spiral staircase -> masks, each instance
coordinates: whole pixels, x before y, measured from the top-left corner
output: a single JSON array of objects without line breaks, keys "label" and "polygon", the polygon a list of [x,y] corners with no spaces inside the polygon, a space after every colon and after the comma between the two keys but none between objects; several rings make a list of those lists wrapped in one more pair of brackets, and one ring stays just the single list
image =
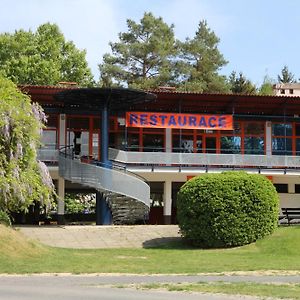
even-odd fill
[{"label": "spiral staircase", "polygon": [[142,222],[146,219],[149,212],[150,200],[150,187],[143,179],[113,164],[108,167],[106,166],[102,166],[99,161],[83,159],[74,157],[72,149],[59,152],[59,175],[70,182],[80,184],[87,187],[93,188],[99,192],[107,207],[110,210],[113,224],[117,225],[130,224],[134,224],[138,222]]}]

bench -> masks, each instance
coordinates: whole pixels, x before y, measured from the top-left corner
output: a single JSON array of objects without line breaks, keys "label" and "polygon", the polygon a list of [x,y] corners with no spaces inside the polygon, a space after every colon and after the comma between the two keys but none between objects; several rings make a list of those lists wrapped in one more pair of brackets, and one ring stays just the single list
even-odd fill
[{"label": "bench", "polygon": [[286,218],[288,222],[288,225],[292,224],[290,222],[290,221],[298,219],[300,220],[300,208],[281,208],[282,214],[279,218],[280,220],[284,218]]}]

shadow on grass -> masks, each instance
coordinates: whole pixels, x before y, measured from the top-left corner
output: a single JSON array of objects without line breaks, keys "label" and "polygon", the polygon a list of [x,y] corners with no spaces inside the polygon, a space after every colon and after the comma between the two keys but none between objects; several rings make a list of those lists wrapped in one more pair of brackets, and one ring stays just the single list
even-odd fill
[{"label": "shadow on grass", "polygon": [[197,249],[197,248],[191,245],[187,240],[182,237],[162,237],[164,238],[159,238],[148,240],[143,243],[143,248],[152,249]]}]

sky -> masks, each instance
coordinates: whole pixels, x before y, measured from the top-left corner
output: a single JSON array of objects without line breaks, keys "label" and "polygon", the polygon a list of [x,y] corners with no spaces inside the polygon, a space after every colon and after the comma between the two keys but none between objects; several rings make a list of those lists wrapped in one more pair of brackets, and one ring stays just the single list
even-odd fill
[{"label": "sky", "polygon": [[150,0],[0,0],[0,33],[13,32],[20,29],[35,31],[38,26],[48,22],[57,24],[67,40],[73,41],[77,48],[87,50],[87,60],[96,80],[100,77],[97,64],[101,63],[103,54],[110,51],[109,42],[118,42],[118,33],[127,31],[126,19],[131,19],[138,23],[143,16],[145,12],[152,12],[155,17],[161,17],[169,25],[174,24],[175,37],[183,41],[188,37],[193,38],[201,20],[206,20],[209,28],[214,31],[220,40],[218,47],[228,64],[220,70],[220,74],[228,76],[232,71],[241,72],[257,86],[261,85],[266,75],[275,81],[283,68],[286,64],[290,72],[294,74],[296,79],[300,79],[300,40],[299,36],[300,22],[300,0]]}]

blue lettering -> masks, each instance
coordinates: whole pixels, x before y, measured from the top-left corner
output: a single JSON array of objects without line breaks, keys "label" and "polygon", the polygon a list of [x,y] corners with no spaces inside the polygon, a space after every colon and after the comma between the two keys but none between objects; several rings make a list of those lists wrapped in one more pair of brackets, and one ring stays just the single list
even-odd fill
[{"label": "blue lettering", "polygon": [[194,117],[190,116],[189,119],[189,126],[195,126],[196,128],[196,117]]},{"label": "blue lettering", "polygon": [[[181,127],[182,126],[186,125],[186,120],[187,122],[186,117],[186,116],[181,117],[180,115],[178,118],[178,123]],[[182,123],[182,119],[183,117],[183,121]]]},{"label": "blue lettering", "polygon": [[168,123],[169,127],[171,125],[175,125],[176,127],[176,121],[174,116],[170,116],[170,118]]},{"label": "blue lettering", "polygon": [[209,127],[213,127],[211,128],[216,127],[216,122],[215,124],[216,120],[216,117],[211,117],[208,119]]},{"label": "blue lettering", "polygon": [[218,122],[218,126],[222,128],[222,127],[226,127],[226,117],[223,116],[219,118]]},{"label": "blue lettering", "polygon": [[207,127],[206,121],[204,116],[203,115],[200,119],[199,123],[199,127]]},{"label": "blue lettering", "polygon": [[157,125],[157,116],[155,115],[151,115],[150,118],[150,125],[154,125],[153,126]]},{"label": "blue lettering", "polygon": [[130,112],[130,120],[129,121],[130,125],[134,124],[138,124],[138,116],[134,114],[131,114]]},{"label": "blue lettering", "polygon": [[159,117],[161,120],[162,125],[165,125],[165,119],[168,117],[165,115],[160,115]]},{"label": "blue lettering", "polygon": [[140,117],[140,124],[143,125],[147,125],[147,114],[141,114]]}]

